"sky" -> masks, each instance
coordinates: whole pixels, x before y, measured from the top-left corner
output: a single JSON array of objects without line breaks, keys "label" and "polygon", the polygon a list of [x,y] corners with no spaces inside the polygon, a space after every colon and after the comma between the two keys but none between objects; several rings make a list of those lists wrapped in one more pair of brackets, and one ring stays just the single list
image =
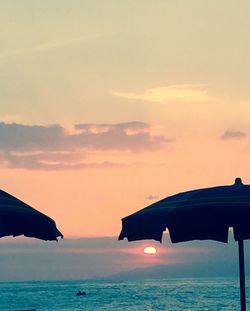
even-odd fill
[{"label": "sky", "polygon": [[121,218],[158,200],[169,195],[191,189],[231,184],[238,175],[246,184],[250,183],[248,171],[250,156],[249,134],[250,100],[249,82],[250,54],[249,30],[250,26],[250,3],[246,0],[240,2],[231,0],[210,1],[188,0],[135,0],[120,1],[114,0],[53,0],[0,1],[0,146],[1,188],[55,219],[58,227],[69,240],[105,238],[118,236],[121,228]]}]

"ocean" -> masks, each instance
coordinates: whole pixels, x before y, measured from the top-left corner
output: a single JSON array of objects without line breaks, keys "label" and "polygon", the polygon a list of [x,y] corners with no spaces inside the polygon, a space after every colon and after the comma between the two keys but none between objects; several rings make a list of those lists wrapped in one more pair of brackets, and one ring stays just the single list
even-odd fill
[{"label": "ocean", "polygon": [[[40,281],[18,282],[0,282],[0,311],[7,311],[28,310],[47,311],[93,311],[97,310],[118,311],[128,310],[133,311],[161,310],[178,311],[186,311],[191,310],[208,311],[233,311],[240,310],[239,297],[239,281],[235,278],[199,278],[194,279],[175,279],[132,281],[110,281],[106,280],[80,281]],[[85,296],[75,296],[79,290],[87,292]],[[246,284],[248,291],[246,296],[250,298],[250,281]],[[249,309],[250,311],[250,300],[248,298]]]}]

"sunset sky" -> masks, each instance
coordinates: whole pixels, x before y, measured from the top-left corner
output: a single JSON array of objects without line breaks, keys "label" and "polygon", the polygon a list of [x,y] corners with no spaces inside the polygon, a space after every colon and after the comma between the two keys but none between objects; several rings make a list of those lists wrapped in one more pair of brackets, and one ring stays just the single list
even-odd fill
[{"label": "sunset sky", "polygon": [[250,131],[250,43],[249,39],[250,19],[250,2],[246,0],[239,1],[225,0],[218,1],[182,0],[128,0],[124,1],[76,0],[0,1],[0,146],[1,188],[14,195],[53,218],[66,238],[117,237],[121,228],[121,218],[158,200],[169,195],[194,188],[232,184],[235,177],[240,176],[244,183],[250,183],[249,167],[250,153],[249,135]]}]

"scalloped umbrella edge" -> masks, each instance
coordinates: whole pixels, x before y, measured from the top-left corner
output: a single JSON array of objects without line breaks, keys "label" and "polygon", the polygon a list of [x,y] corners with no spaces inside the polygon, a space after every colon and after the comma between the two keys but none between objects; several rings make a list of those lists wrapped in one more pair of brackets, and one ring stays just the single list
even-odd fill
[{"label": "scalloped umbrella edge", "polygon": [[153,239],[161,242],[163,233],[168,228],[171,241],[175,243],[194,240],[213,240],[227,243],[229,226],[234,228],[234,238],[238,243],[239,263],[241,311],[246,311],[245,278],[244,255],[244,239],[250,239],[250,185],[244,185],[238,176],[233,185],[207,188],[188,191],[171,196],[154,203],[145,208],[134,213],[122,219],[122,229],[118,239],[121,240],[125,238],[129,241],[149,239]]}]

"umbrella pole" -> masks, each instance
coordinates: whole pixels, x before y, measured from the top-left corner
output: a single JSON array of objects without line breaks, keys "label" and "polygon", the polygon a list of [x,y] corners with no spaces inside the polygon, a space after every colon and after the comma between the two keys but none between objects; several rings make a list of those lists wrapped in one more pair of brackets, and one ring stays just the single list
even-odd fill
[{"label": "umbrella pole", "polygon": [[241,307],[241,311],[246,311],[246,303],[245,286],[245,276],[244,259],[244,244],[243,240],[239,240],[238,242],[239,258],[239,266],[240,284],[240,289]]}]

